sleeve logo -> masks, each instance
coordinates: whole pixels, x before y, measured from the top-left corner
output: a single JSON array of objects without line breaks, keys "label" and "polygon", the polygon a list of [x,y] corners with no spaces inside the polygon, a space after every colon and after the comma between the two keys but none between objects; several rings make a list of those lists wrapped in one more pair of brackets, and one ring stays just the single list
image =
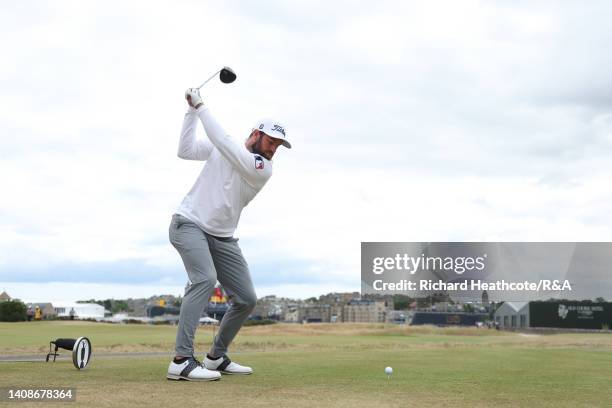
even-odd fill
[{"label": "sleeve logo", "polygon": [[264,162],[261,156],[255,156],[255,168],[259,170],[264,169]]}]

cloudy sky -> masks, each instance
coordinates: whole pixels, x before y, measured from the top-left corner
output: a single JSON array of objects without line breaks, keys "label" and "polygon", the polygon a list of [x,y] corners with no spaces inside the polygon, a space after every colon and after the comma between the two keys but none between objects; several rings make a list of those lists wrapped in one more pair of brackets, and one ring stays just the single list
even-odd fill
[{"label": "cloudy sky", "polygon": [[298,297],[360,289],[360,241],[609,241],[612,234],[612,163],[612,53],[609,2],[433,1],[412,2],[234,1],[223,2],[33,1],[5,3],[0,11],[0,188],[0,289],[25,300],[63,300],[136,297],[165,293],[181,294],[186,278],[180,258],[167,239],[170,217],[194,181],[204,163],[177,159],[176,150],[185,103],[182,93],[225,65],[234,68],[239,78],[234,84],[209,83],[203,92],[204,100],[229,133],[242,140],[259,117],[270,116],[284,122],[294,150],[278,149],[274,177],[243,212],[237,235],[249,263],[258,293]]}]

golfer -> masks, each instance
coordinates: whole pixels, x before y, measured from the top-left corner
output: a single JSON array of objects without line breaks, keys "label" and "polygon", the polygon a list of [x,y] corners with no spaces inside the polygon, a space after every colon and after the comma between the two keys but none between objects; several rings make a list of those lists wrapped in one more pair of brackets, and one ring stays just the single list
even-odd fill
[{"label": "golfer", "polygon": [[[256,296],[248,267],[238,244],[238,239],[233,237],[242,210],[264,186],[272,174],[272,158],[280,145],[292,148],[286,137],[284,127],[277,122],[268,119],[259,121],[243,144],[226,134],[223,129],[204,105],[197,89],[191,87],[185,94],[189,107],[183,122],[178,151],[178,156],[183,159],[206,161],[203,169],[192,187],[173,216],[169,229],[169,239],[181,256],[189,279],[182,302],[176,342],[175,356],[168,369],[167,378],[174,380],[210,381],[220,379],[221,374],[251,374],[253,370],[230,360],[226,354],[229,346],[256,303]],[[210,350],[201,364],[194,356],[194,334],[217,281],[221,284],[231,300],[231,306],[223,318]],[[208,140],[195,138],[198,118],[203,125]]]}]

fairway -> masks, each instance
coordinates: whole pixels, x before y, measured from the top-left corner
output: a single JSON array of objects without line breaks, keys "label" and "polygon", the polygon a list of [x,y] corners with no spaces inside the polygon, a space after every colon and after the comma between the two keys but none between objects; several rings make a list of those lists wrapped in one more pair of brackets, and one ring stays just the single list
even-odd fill
[{"label": "fairway", "polygon": [[[79,372],[66,359],[53,363],[0,361],[0,385],[5,386],[34,387],[77,387],[77,402],[68,404],[75,407],[170,406],[179,400],[182,406],[228,405],[317,407],[372,406],[400,407],[418,406],[612,406],[612,334],[583,334],[525,335],[488,330],[397,326],[377,324],[328,324],[296,325],[284,324],[243,328],[232,348],[234,360],[254,367],[256,374],[249,376],[224,376],[220,382],[208,383],[170,382],[164,378],[173,346],[175,326],[119,325],[79,322],[0,323],[0,347],[3,357],[34,355],[42,358],[48,349],[48,341],[57,337],[87,336],[92,340],[94,353],[92,362],[87,370]],[[211,337],[211,327],[198,330],[197,347],[200,354],[206,350]],[[393,366],[394,373],[389,380],[384,372],[385,366]]]}]

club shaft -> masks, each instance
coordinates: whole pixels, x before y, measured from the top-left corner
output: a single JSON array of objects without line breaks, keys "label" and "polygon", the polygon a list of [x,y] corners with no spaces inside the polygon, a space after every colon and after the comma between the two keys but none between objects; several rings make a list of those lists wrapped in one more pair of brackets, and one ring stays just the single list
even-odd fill
[{"label": "club shaft", "polygon": [[201,89],[204,85],[212,79],[218,74],[222,71],[220,70],[215,73],[209,78],[200,85],[197,89]]}]

